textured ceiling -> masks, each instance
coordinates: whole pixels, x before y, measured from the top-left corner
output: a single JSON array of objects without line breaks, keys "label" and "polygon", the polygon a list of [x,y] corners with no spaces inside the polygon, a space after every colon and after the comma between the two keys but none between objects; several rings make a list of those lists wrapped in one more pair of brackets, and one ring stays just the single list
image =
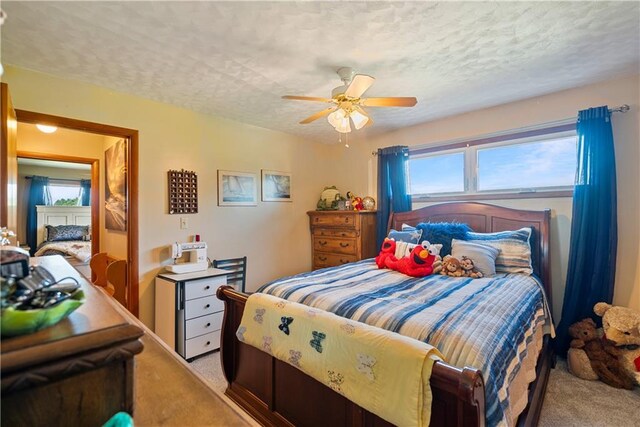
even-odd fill
[{"label": "textured ceiling", "polygon": [[195,110],[327,142],[336,142],[336,133],[324,118],[304,127],[296,123],[325,105],[281,100],[280,95],[291,94],[327,97],[340,82],[334,70],[345,65],[378,78],[367,96],[416,96],[419,104],[413,108],[369,108],[376,123],[358,134],[368,136],[441,117],[548,93],[638,71],[640,59],[640,3],[571,2],[511,3],[283,2],[3,2],[2,6],[9,16],[2,29],[2,62],[90,83]]}]

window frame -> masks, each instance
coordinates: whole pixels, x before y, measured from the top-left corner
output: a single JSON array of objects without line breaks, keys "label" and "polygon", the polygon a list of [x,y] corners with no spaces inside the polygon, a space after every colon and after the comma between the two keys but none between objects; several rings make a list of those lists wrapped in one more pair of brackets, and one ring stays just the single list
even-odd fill
[{"label": "window frame", "polygon": [[486,200],[538,198],[572,197],[574,186],[560,186],[491,190],[478,190],[478,154],[481,149],[503,147],[531,143],[577,136],[574,123],[527,131],[513,132],[492,137],[428,147],[421,147],[409,151],[410,159],[459,152],[464,152],[464,192],[437,193],[432,195],[426,194],[412,194],[412,201],[416,202]]},{"label": "window frame", "polygon": [[[468,185],[466,177],[467,162],[466,149],[464,148],[453,148],[451,149],[444,149],[440,151],[425,153],[413,156],[409,153],[409,179],[411,175],[410,170],[410,163],[412,158],[417,159],[447,155],[461,153],[463,154],[463,163],[464,167],[463,174],[463,191],[448,192],[436,193],[435,192],[436,196],[432,196],[424,195],[429,198],[436,197],[442,197],[455,196],[465,194],[468,192]],[[412,193],[412,198],[418,196],[422,196],[422,194],[414,195]],[[411,189],[411,180],[409,183],[409,189]]]},{"label": "window frame", "polygon": [[80,180],[74,181],[76,180],[50,178],[49,182],[47,185],[47,190],[50,196],[50,206],[65,206],[63,205],[55,205],[55,202],[60,199],[55,200],[51,193],[52,187],[67,187],[65,188],[78,187],[78,205],[66,205],[69,206],[82,206],[82,188]]}]

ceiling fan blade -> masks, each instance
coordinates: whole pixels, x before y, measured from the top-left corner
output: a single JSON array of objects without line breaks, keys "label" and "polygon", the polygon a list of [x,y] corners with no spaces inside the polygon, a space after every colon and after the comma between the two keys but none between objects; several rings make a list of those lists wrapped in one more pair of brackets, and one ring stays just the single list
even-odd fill
[{"label": "ceiling fan blade", "polygon": [[329,114],[337,109],[337,105],[318,112],[314,114],[299,122],[301,124],[307,124],[312,122],[322,117],[329,115]]},{"label": "ceiling fan blade", "polygon": [[332,102],[332,99],[317,97],[297,96],[285,95],[287,96],[282,96],[283,99],[298,100],[305,101],[326,102]]},{"label": "ceiling fan blade", "polygon": [[414,107],[417,103],[417,99],[414,97],[381,97],[379,98],[368,98],[360,100],[360,105],[370,107]]},{"label": "ceiling fan blade", "polygon": [[346,97],[355,98],[360,98],[369,88],[374,82],[375,78],[371,77],[371,76],[358,74],[354,76],[349,86],[344,94]]}]

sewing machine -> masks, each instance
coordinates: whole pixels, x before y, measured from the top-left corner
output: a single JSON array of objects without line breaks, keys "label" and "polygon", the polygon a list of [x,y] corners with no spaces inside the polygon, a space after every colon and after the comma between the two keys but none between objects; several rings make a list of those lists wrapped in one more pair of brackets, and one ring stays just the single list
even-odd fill
[{"label": "sewing machine", "polygon": [[[174,260],[174,264],[164,266],[168,271],[179,274],[207,270],[208,266],[207,255],[207,244],[204,242],[180,243],[175,242],[171,246],[171,255]],[[184,252],[189,252],[189,262],[177,263],[177,259],[181,257]]]}]

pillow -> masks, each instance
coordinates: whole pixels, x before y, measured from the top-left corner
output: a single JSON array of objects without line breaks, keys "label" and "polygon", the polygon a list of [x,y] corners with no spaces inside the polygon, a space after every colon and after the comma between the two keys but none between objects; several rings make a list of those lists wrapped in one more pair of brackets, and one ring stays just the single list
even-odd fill
[{"label": "pillow", "polygon": [[466,236],[466,240],[470,242],[488,245],[500,250],[496,260],[496,272],[501,273],[519,273],[531,275],[533,271],[531,260],[531,255],[530,240],[532,232],[532,228],[526,227],[515,231],[507,231],[492,233],[485,233],[467,232]]},{"label": "pillow", "polygon": [[453,239],[451,255],[459,260],[461,260],[463,256],[470,258],[473,262],[476,268],[486,277],[494,276],[496,273],[496,259],[498,256],[500,251],[492,246],[455,239]]},{"label": "pillow", "polygon": [[89,226],[65,225],[56,226],[46,225],[46,231],[47,241],[51,242],[58,241],[83,240],[85,236],[89,234]]},{"label": "pillow", "polygon": [[443,245],[440,255],[443,257],[451,254],[451,243],[452,239],[465,240],[467,232],[471,232],[471,228],[466,224],[462,223],[450,223],[444,222],[440,223],[419,223],[415,228],[404,224],[402,226],[403,231],[409,231],[404,228],[422,230],[422,238],[420,239],[420,243],[424,240],[434,243],[438,243]]},{"label": "pillow", "polygon": [[398,231],[392,229],[389,233],[388,238],[394,239],[397,242],[403,242],[416,244],[420,243],[420,239],[423,232],[420,230],[416,230]]}]

